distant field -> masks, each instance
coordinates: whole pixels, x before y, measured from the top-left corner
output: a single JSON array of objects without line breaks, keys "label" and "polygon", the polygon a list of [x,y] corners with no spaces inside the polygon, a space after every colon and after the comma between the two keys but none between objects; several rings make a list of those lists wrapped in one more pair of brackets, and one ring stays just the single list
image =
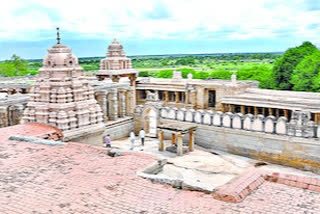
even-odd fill
[{"label": "distant field", "polygon": [[[241,53],[237,54],[202,54],[188,55],[184,54],[172,55],[146,56],[131,56],[133,67],[139,71],[139,76],[144,77],[171,78],[175,69],[182,72],[183,77],[186,77],[188,73],[192,73],[194,78],[199,79],[215,78],[216,79],[230,79],[231,74],[236,73],[239,79],[253,80],[257,80],[261,82],[260,87],[265,88],[271,87],[268,82],[271,75],[274,61],[283,55],[280,53]],[[39,69],[42,65],[42,60],[24,60],[15,55],[11,59],[0,63],[0,76],[14,76],[33,75],[37,74]],[[99,70],[100,61],[103,57],[89,57],[85,58],[79,58],[79,64],[82,66],[89,76],[94,74],[95,71]]]}]

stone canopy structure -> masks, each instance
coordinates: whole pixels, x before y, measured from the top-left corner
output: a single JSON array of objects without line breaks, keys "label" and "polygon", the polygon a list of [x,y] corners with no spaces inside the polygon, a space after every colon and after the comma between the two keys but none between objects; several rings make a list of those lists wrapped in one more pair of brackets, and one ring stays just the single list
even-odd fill
[{"label": "stone canopy structure", "polygon": [[135,83],[138,72],[132,68],[131,59],[127,57],[122,46],[115,38],[110,45],[109,44],[106,58],[101,60],[100,65],[100,69],[96,74],[99,80],[103,80],[105,78],[111,78],[113,82],[119,82],[120,78],[123,77],[129,77],[132,86],[135,86]]},{"label": "stone canopy structure", "polygon": [[34,122],[52,125],[62,130],[67,140],[76,139],[82,136],[93,134],[99,132],[103,132],[104,125],[103,120],[103,114],[101,108],[97,103],[94,96],[94,89],[88,84],[88,80],[83,76],[83,69],[79,66],[77,57],[73,55],[71,49],[61,44],[58,39],[58,43],[48,50],[48,54],[43,61],[43,67],[39,69],[40,73],[39,77],[31,90],[29,102],[24,112],[23,123]]}]

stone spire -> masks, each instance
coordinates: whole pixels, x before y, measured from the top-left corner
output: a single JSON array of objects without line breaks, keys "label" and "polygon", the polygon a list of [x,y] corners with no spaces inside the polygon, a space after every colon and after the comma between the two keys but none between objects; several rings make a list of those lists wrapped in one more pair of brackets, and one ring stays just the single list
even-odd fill
[{"label": "stone spire", "polygon": [[60,44],[60,38],[59,27],[56,28],[57,32],[57,44]]},{"label": "stone spire", "polygon": [[101,60],[100,65],[100,70],[117,70],[128,69],[132,69],[131,60],[130,58],[126,57],[123,47],[117,40],[118,39],[114,39],[110,45],[108,46],[107,55],[106,53],[107,57],[106,58]]},{"label": "stone spire", "polygon": [[60,39],[59,32],[57,32],[57,44],[48,50],[48,54],[43,60],[43,67],[39,69],[40,74],[30,93],[30,100],[24,113],[23,122],[35,122],[52,125],[62,130],[65,136],[71,137],[74,133],[80,130],[85,130],[87,133],[96,129],[100,129],[104,127],[103,116],[101,109],[94,97],[94,90],[83,75],[83,70],[79,65],[77,57],[73,55],[71,49],[60,43]]}]

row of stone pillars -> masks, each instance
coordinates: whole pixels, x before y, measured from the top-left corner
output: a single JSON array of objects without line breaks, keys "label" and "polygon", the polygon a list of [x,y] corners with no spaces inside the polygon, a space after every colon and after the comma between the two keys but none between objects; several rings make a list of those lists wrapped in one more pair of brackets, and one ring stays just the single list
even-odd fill
[{"label": "row of stone pillars", "polygon": [[[255,115],[256,117],[259,113],[258,108],[260,108],[261,107],[252,106],[245,106],[241,105],[240,108],[240,113],[244,114],[242,115],[248,114],[250,113]],[[261,114],[266,115],[272,115],[277,117],[278,119],[280,116],[280,109],[268,108],[262,107],[261,106],[262,112]],[[228,112],[237,113],[235,109],[236,106],[231,104],[222,104],[223,108],[223,112]],[[287,118],[289,117],[289,110],[285,109],[283,109],[283,116]],[[253,112],[252,110],[253,108]]]},{"label": "row of stone pillars", "polygon": [[129,116],[133,114],[134,107],[133,106],[133,91],[129,89],[122,89],[112,88],[107,91],[98,92],[96,95],[96,98],[103,111],[105,121],[109,120],[113,121],[126,116],[129,115]]},{"label": "row of stone pillars", "polygon": [[[175,132],[171,133],[171,145],[175,145],[176,143],[177,149],[177,155],[179,156],[183,155],[183,138],[186,133],[178,132]],[[163,151],[165,150],[164,139],[164,132],[163,130],[159,130],[159,151]],[[194,132],[195,131],[191,130],[189,132],[189,142],[188,147],[189,145],[189,152],[194,151]]]}]

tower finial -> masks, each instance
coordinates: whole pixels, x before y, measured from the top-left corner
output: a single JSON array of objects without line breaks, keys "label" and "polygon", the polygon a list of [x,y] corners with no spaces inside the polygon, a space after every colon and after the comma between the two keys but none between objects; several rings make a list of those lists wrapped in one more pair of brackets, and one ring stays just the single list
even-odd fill
[{"label": "tower finial", "polygon": [[57,44],[60,44],[60,38],[59,27],[56,28],[57,32]]}]

